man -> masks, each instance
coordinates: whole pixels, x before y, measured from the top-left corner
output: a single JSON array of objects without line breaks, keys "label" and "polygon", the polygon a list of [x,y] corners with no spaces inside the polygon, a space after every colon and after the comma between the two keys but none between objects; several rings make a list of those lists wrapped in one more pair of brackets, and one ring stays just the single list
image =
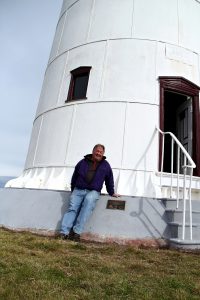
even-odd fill
[{"label": "man", "polygon": [[87,155],[76,165],[71,181],[71,188],[72,192],[70,198],[69,207],[63,218],[61,228],[61,239],[71,239],[76,241],[80,241],[80,234],[82,233],[85,224],[95,207],[97,200],[99,199],[101,190],[104,182],[105,182],[107,192],[110,196],[115,197],[119,197],[119,195],[114,193],[114,188],[113,173],[111,168],[104,155],[105,148],[102,144],[98,144],[94,146],[92,153]]}]

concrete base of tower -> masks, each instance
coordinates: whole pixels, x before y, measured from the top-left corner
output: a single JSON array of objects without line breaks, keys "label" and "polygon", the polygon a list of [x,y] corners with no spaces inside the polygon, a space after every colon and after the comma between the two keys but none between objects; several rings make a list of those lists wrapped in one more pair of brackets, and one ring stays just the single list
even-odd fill
[{"label": "concrete base of tower", "polygon": [[[83,233],[81,236],[82,239],[102,242],[114,242],[122,244],[128,244],[152,246],[163,246],[165,243],[163,238],[169,236],[164,204],[161,200],[153,198],[122,196],[119,198],[113,198],[108,195],[101,195],[101,196],[92,215],[86,225]],[[0,189],[0,226],[14,230],[28,231],[51,236],[55,235],[59,232],[62,218],[68,206],[70,192],[64,191],[8,188]]]}]

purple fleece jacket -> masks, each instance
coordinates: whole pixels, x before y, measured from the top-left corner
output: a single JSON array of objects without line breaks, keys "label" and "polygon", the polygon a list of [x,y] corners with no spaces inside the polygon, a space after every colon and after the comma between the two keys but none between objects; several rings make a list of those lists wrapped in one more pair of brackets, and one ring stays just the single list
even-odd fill
[{"label": "purple fleece jacket", "polygon": [[84,189],[95,190],[99,192],[101,191],[104,182],[105,180],[106,189],[108,193],[111,197],[114,193],[114,186],[113,173],[109,163],[105,160],[106,158],[107,157],[103,157],[103,159],[99,164],[97,168],[93,179],[91,183],[87,183],[86,179],[86,175],[88,171],[89,166],[88,159],[91,159],[92,154],[88,154],[80,161],[79,161],[75,167],[74,173],[73,173],[71,181],[71,189],[73,190],[75,187],[80,189]]}]

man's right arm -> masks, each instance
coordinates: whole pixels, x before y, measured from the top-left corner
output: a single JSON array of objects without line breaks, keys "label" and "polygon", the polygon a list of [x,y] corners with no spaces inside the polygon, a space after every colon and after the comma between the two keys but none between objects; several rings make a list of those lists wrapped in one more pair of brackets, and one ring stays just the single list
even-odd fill
[{"label": "man's right arm", "polygon": [[78,173],[80,165],[82,160],[80,161],[79,161],[75,167],[71,180],[71,191],[73,191],[76,185],[76,183],[79,173]]}]

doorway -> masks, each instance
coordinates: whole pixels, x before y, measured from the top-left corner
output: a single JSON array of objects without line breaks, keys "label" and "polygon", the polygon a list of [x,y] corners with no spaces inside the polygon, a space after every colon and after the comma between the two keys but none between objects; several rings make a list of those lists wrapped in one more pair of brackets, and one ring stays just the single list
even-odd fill
[{"label": "doorway", "polygon": [[[199,87],[198,87],[189,81],[181,77],[159,77],[160,83],[160,129],[165,132],[171,132],[175,135],[185,148],[194,161],[197,166],[194,171],[194,175],[200,176],[200,150],[199,105]],[[163,169],[164,172],[171,172],[171,140],[169,136],[170,135],[166,135],[165,142],[165,153]],[[174,161],[173,172],[176,173],[177,164],[176,159],[176,155],[174,155]],[[161,158],[162,144],[160,139],[160,153],[159,162],[161,166]],[[175,154],[177,150],[175,146]],[[183,160],[183,156],[179,159]]]},{"label": "doorway", "polygon": [[[193,144],[192,137],[193,139],[192,126],[192,97],[178,93],[165,90],[164,95],[164,110],[165,114],[164,119],[164,132],[172,132],[178,139],[192,158],[193,155]],[[166,173],[171,171],[170,157],[171,149],[171,139],[169,135],[166,135],[165,142],[165,147],[164,170]],[[176,161],[176,154],[174,160],[174,172],[176,173],[177,164]],[[181,155],[181,165],[183,165],[183,158]],[[175,154],[177,149],[175,144]]]}]

